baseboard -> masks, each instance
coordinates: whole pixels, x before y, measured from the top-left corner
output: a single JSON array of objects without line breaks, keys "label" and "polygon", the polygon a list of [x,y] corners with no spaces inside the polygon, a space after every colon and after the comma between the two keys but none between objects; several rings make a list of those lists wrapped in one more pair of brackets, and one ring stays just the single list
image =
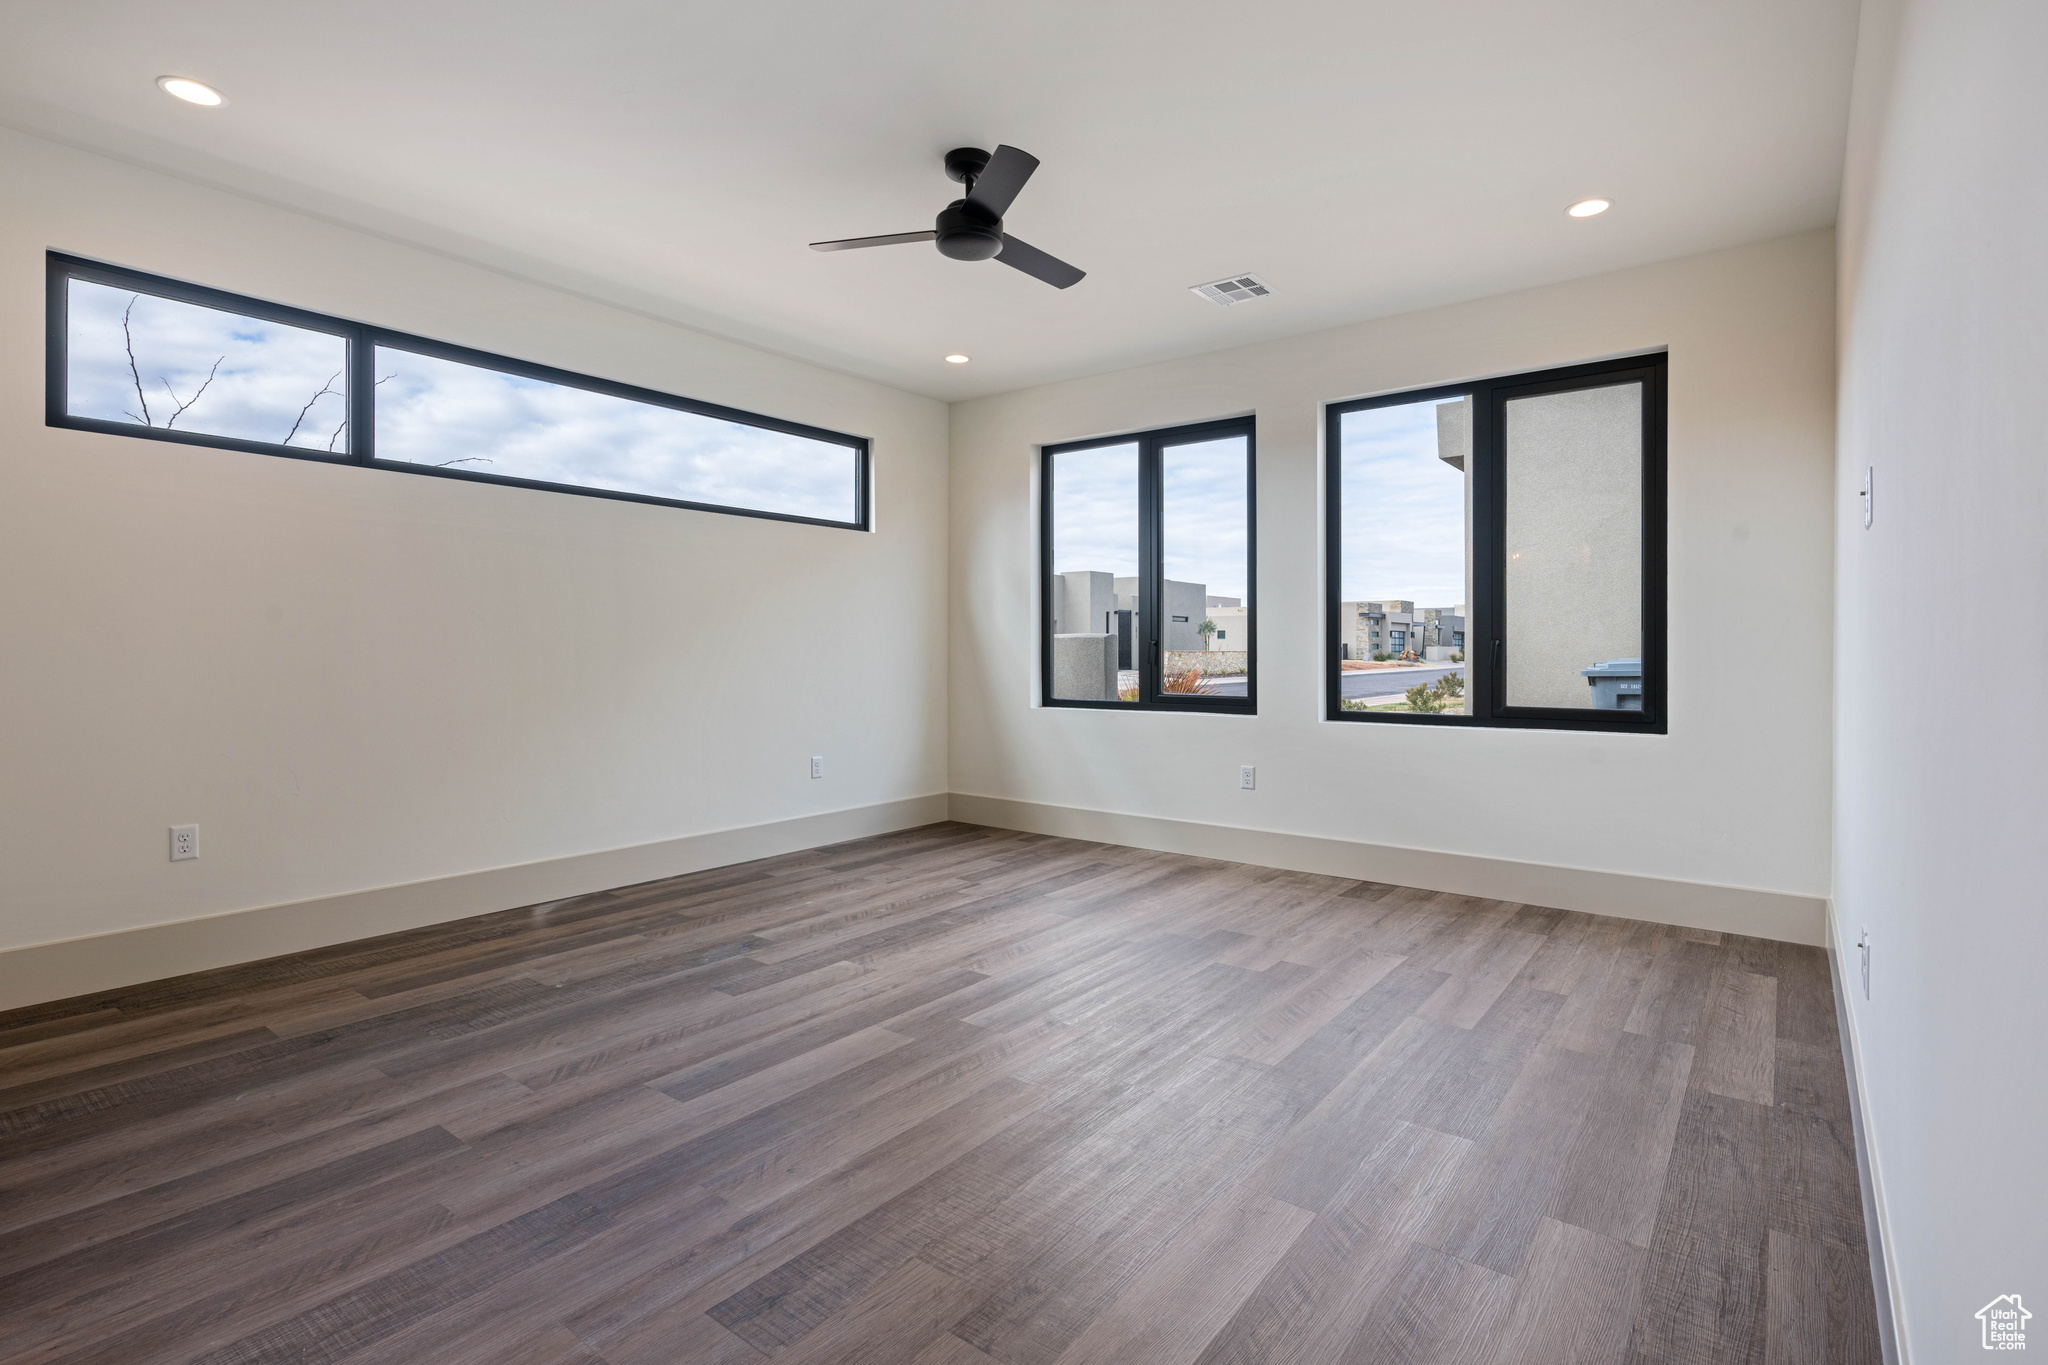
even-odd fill
[{"label": "baseboard", "polygon": [[0,1010],[17,1008],[839,842],[951,818],[985,825],[1675,924],[1814,945],[1827,942],[1825,902],[1797,895],[1109,812],[956,793],[936,794],[633,846],[419,881],[0,951]]},{"label": "baseboard", "polygon": [[948,797],[942,793],[633,846],[249,909],[0,951],[0,1011],[593,892],[946,820]]},{"label": "baseboard", "polygon": [[955,792],[949,805],[954,820],[1024,831],[1672,924],[1816,946],[1825,944],[1826,903],[1821,897],[1709,884],[1077,808]]},{"label": "baseboard", "polygon": [[1866,1122],[1867,1095],[1850,1005],[1849,981],[1844,968],[1840,928],[1831,899],[1826,913],[1827,949],[1836,1001],[1838,1030],[1849,1087],[1852,1126],[1866,1232],[1885,1365],[1906,1365],[1908,1357],[1903,1308],[1893,1277],[1894,1265],[1882,1183],[1874,1147],[1869,1140]]}]

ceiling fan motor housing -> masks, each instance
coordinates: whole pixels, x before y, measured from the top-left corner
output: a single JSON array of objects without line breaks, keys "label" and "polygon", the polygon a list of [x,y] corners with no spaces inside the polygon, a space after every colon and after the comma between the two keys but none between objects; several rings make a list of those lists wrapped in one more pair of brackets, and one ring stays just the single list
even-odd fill
[{"label": "ceiling fan motor housing", "polygon": [[1002,219],[991,215],[984,209],[968,200],[955,200],[938,215],[935,226],[937,250],[949,258],[966,261],[980,261],[994,258],[1003,248]]}]

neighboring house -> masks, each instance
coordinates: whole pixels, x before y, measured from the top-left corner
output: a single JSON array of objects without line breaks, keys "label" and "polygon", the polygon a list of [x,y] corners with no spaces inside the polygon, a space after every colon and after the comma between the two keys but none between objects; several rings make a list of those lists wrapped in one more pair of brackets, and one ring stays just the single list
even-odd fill
[{"label": "neighboring house", "polygon": [[[1181,582],[1169,579],[1162,582],[1164,600],[1161,605],[1163,618],[1162,647],[1168,651],[1202,650],[1204,644],[1198,628],[1206,613],[1207,592],[1205,584]],[[1138,583],[1136,578],[1118,578],[1115,582],[1119,606],[1136,610]]]},{"label": "neighboring house", "polygon": [[1248,648],[1248,612],[1234,599],[1227,599],[1230,605],[1216,605],[1219,599],[1211,598],[1206,617],[1215,624],[1217,629],[1208,646],[1211,651],[1241,651]]},{"label": "neighboring house", "polygon": [[1443,660],[1465,648],[1466,621],[1463,605],[1417,611],[1412,600],[1388,600],[1340,603],[1340,640],[1345,658],[1368,660],[1381,653],[1397,658],[1411,651],[1421,658]]},{"label": "neighboring house", "polygon": [[[1146,637],[1138,602],[1138,580],[1134,577],[1117,578],[1106,572],[1080,570],[1059,573],[1053,604],[1053,634],[1112,634],[1118,637],[1118,668],[1135,668]],[[1171,651],[1200,650],[1206,648],[1198,627],[1209,613],[1206,584],[1163,581],[1164,649]]]},{"label": "neighboring house", "polygon": [[1412,601],[1390,600],[1340,603],[1340,641],[1348,647],[1348,657],[1355,659],[1370,659],[1381,653],[1397,655],[1405,650],[1414,619]]},{"label": "neighboring house", "polygon": [[1463,605],[1446,608],[1425,608],[1416,628],[1420,635],[1425,656],[1432,659],[1447,658],[1450,654],[1463,652],[1466,646],[1466,620]]}]

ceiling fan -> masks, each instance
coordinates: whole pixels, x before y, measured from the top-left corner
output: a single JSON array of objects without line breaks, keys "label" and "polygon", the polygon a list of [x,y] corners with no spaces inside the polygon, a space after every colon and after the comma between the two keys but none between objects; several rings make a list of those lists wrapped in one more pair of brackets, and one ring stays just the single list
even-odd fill
[{"label": "ceiling fan", "polygon": [[966,195],[940,211],[934,230],[810,243],[812,250],[832,251],[915,242],[935,242],[940,254],[962,261],[997,260],[1061,290],[1079,282],[1086,273],[1003,231],[1003,216],[1039,164],[1038,159],[1014,147],[1000,144],[993,155],[978,148],[956,148],[943,158],[947,176],[967,186]]}]

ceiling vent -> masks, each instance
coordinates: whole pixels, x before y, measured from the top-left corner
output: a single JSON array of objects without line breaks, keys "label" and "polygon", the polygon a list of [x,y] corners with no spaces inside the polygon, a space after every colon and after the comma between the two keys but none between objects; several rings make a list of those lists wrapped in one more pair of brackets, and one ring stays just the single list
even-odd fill
[{"label": "ceiling vent", "polygon": [[1254,275],[1245,274],[1191,287],[1191,291],[1219,306],[1228,306],[1268,295],[1272,292],[1271,287]]}]

